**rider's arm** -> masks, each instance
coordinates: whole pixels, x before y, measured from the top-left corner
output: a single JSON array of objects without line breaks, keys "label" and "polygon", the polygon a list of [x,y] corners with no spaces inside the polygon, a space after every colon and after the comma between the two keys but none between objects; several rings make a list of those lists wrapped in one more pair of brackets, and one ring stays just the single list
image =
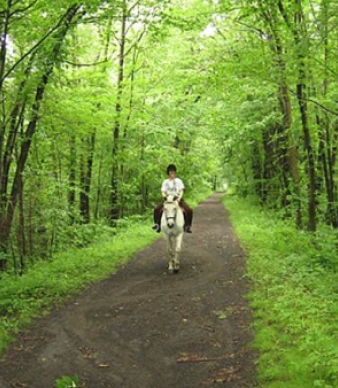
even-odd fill
[{"label": "rider's arm", "polygon": [[183,189],[179,190],[177,201],[180,202],[182,198],[184,193],[184,189],[182,188]]},{"label": "rider's arm", "polygon": [[178,194],[178,199],[177,199],[179,203],[182,199],[184,194],[184,189],[185,189],[183,181],[180,179],[178,179],[178,187],[179,185]]},{"label": "rider's arm", "polygon": [[163,199],[167,197],[166,185],[166,181],[165,179],[162,183],[161,188],[161,194]]}]

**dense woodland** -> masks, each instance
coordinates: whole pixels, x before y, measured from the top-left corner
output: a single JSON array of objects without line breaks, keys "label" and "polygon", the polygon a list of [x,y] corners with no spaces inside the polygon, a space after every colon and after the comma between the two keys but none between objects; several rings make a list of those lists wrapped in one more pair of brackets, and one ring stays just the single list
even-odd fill
[{"label": "dense woodland", "polygon": [[291,218],[298,228],[315,232],[320,223],[338,227],[337,186],[338,121],[337,87],[338,63],[338,3],[332,0],[217,0],[133,0],[86,0],[82,1],[56,0],[0,0],[0,257],[2,269],[16,266],[22,269],[39,258],[50,258],[54,253],[71,245],[85,244],[104,227],[113,227],[125,217],[146,216],[159,199],[159,186],[168,163],[175,162],[187,187],[187,199],[207,189],[221,189],[226,182],[238,195],[258,197],[262,205],[277,210],[281,217]]}]

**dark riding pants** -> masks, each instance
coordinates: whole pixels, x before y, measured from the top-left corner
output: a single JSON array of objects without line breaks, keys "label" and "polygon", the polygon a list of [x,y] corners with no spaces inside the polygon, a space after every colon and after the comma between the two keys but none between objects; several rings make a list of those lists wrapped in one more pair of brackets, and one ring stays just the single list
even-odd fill
[{"label": "dark riding pants", "polygon": [[[183,210],[185,222],[185,226],[190,226],[192,225],[193,215],[193,211],[189,206],[183,199],[179,203],[180,206]],[[159,204],[154,210],[154,223],[160,225],[161,221],[162,214],[163,208],[163,204]]]}]

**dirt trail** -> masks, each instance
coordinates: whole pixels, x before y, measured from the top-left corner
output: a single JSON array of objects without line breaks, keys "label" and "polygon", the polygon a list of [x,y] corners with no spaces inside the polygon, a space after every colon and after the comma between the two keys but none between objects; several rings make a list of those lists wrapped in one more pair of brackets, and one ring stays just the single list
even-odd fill
[{"label": "dirt trail", "polygon": [[252,338],[250,325],[251,317],[244,297],[248,289],[248,281],[243,277],[245,269],[245,258],[229,222],[227,212],[220,202],[221,194],[216,194],[200,204],[195,211],[193,234],[185,234],[180,273],[176,275],[166,273],[165,240],[160,239],[134,257],[130,263],[106,280],[96,284],[47,317],[35,321],[18,339],[4,355],[4,359],[0,363],[0,388],[54,388],[56,379],[64,375],[72,376],[76,373],[80,378],[82,388],[189,388],[223,386],[229,388],[255,387],[254,353],[247,348]]}]

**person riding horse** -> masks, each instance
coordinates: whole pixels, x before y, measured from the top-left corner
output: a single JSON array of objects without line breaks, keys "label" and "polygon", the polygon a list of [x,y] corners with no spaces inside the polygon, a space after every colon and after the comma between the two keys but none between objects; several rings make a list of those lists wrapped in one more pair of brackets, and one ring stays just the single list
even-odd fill
[{"label": "person riding horse", "polygon": [[[179,178],[176,177],[177,169],[174,164],[170,164],[167,168],[168,179],[166,179],[162,182],[161,191],[163,200],[170,194],[174,195],[179,203],[180,207],[184,210],[185,226],[185,232],[192,233],[191,229],[193,216],[193,211],[187,203],[183,199],[184,189],[185,187],[183,181]],[[161,231],[161,227],[160,227],[163,208],[163,204],[162,203],[154,209],[154,223],[153,230],[159,233]]]}]

